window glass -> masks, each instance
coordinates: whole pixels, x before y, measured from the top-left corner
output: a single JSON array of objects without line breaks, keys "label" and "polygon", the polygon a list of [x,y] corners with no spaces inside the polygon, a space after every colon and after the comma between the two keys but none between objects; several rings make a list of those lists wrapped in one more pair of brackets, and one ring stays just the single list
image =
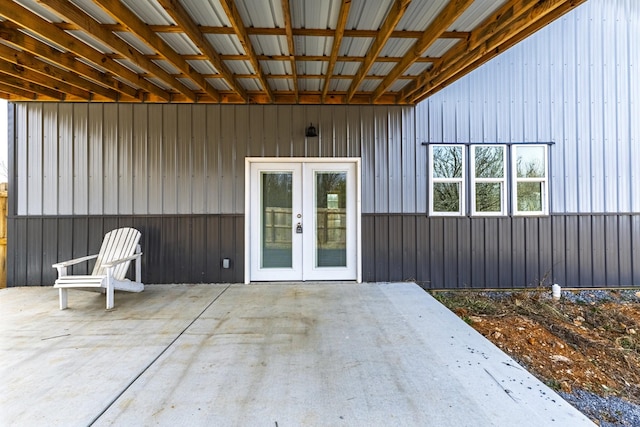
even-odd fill
[{"label": "window glass", "polygon": [[545,177],[545,147],[539,146],[519,146],[517,148],[516,169],[518,178],[540,178]]},{"label": "window glass", "polygon": [[435,146],[433,149],[433,177],[438,178],[461,178],[463,173],[462,146]]},{"label": "window glass", "polygon": [[475,176],[478,178],[501,178],[505,176],[504,165],[504,146],[479,146],[475,148]]},{"label": "window glass", "polygon": [[540,212],[543,210],[542,199],[542,183],[538,182],[517,182],[517,210],[521,212]]},{"label": "window glass", "polygon": [[436,212],[441,212],[456,213],[460,211],[460,183],[455,183],[437,182],[433,184],[433,210]]},{"label": "window glass", "polygon": [[465,180],[466,172],[465,159],[467,147],[460,145],[432,145],[430,148],[430,169],[431,173],[430,188],[430,213],[434,215],[465,215]]},{"label": "window glass", "polygon": [[481,182],[476,184],[475,199],[475,210],[479,213],[502,213],[502,203],[503,191],[502,183],[485,183]]}]

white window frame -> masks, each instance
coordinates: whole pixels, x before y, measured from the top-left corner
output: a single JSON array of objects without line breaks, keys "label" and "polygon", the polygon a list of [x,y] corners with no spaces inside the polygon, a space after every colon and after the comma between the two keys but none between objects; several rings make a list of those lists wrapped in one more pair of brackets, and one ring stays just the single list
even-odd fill
[{"label": "white window frame", "polygon": [[[467,167],[466,162],[467,150],[465,144],[429,144],[429,166],[430,174],[429,197],[429,212],[430,216],[464,216],[466,213],[466,205]],[[434,156],[433,151],[435,147],[458,147],[461,149],[462,157],[462,176],[458,178],[438,178],[434,177]],[[434,211],[434,183],[458,183],[460,188],[459,195],[459,210],[456,212],[446,212]]]},{"label": "white window frame", "polygon": [[[512,174],[511,178],[512,201],[512,212],[514,216],[526,216],[549,215],[549,194],[548,190],[549,168],[549,152],[548,145],[544,144],[513,144],[511,151],[511,166]],[[544,177],[540,178],[519,178],[517,175],[517,167],[516,163],[518,158],[517,151],[520,148],[542,148],[544,161]],[[541,210],[537,211],[522,211],[518,210],[517,188],[520,182],[532,182],[541,184]]]},{"label": "white window frame", "polygon": [[[508,213],[506,211],[507,205],[507,187],[508,183],[507,158],[509,154],[507,150],[507,146],[503,144],[474,144],[470,146],[470,161],[471,189],[471,216],[504,216]],[[485,147],[500,148],[503,150],[502,167],[503,173],[501,178],[480,178],[476,177],[476,149]],[[476,206],[476,185],[479,183],[501,183],[501,203],[500,210],[495,212],[477,211]]]}]

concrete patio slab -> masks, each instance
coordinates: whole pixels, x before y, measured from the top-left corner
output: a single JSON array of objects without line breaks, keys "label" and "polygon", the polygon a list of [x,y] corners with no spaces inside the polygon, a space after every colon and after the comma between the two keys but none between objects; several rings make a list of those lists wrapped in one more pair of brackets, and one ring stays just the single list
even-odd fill
[{"label": "concrete patio slab", "polygon": [[568,426],[593,425],[588,419],[413,283],[359,284],[307,283],[255,285],[151,285],[141,294],[117,293],[115,311],[104,311],[104,296],[81,292],[70,293],[69,310],[57,310],[57,293],[52,288],[12,288],[0,291],[0,396],[0,425],[186,425],[289,426],[314,425],[375,426],[379,425],[436,426]]}]

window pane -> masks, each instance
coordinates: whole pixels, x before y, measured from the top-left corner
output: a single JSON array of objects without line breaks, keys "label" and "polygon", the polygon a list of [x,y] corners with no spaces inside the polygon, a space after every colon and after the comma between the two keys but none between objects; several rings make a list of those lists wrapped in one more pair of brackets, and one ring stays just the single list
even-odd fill
[{"label": "window pane", "polygon": [[461,178],[463,173],[462,168],[462,147],[458,146],[433,146],[433,177],[438,178]]},{"label": "window pane", "polygon": [[516,161],[517,175],[518,178],[541,178],[545,177],[545,163],[544,159],[545,147],[527,147],[521,146],[517,148],[517,157]]},{"label": "window pane", "polygon": [[475,176],[478,178],[504,178],[504,147],[499,146],[493,147],[486,147],[475,147]]},{"label": "window pane", "polygon": [[538,182],[517,182],[517,205],[518,211],[527,212],[527,211],[538,212],[542,212],[542,183]]},{"label": "window pane", "polygon": [[433,204],[433,208],[435,212],[460,212],[460,202],[459,191],[460,193],[459,183],[433,183],[433,195],[434,199]]},{"label": "window pane", "polygon": [[502,183],[476,183],[476,204],[475,208],[477,212],[501,212],[502,208],[501,198],[502,196]]}]

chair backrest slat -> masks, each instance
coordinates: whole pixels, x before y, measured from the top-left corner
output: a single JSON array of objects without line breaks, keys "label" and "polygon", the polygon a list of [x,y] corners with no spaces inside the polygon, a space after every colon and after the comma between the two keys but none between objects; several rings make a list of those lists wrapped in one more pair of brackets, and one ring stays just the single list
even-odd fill
[{"label": "chair backrest slat", "polygon": [[[134,254],[141,235],[139,231],[133,228],[126,227],[110,231],[105,236],[93,270],[93,275],[99,275],[106,274],[106,270],[102,265],[109,262],[127,257]],[[115,267],[113,273],[113,277],[118,280],[123,280],[131,262],[125,262]]]}]

